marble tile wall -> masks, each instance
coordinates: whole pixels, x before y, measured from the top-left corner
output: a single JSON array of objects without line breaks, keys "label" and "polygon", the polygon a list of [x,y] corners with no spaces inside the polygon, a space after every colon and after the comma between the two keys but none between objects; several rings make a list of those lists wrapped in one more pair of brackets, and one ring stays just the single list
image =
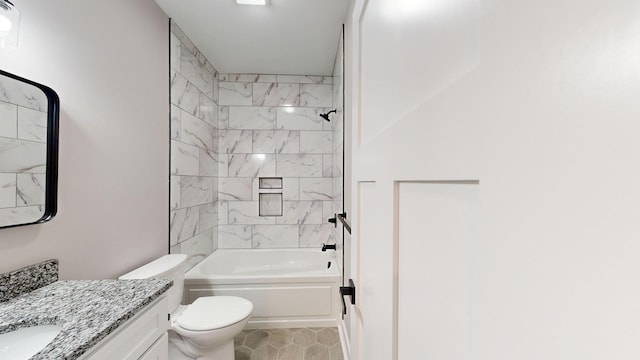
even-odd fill
[{"label": "marble tile wall", "polygon": [[46,151],[47,131],[47,99],[45,94],[37,88],[7,77],[0,77],[0,156],[3,160],[0,166],[0,226],[29,223],[39,220],[44,212],[45,194]]},{"label": "marble tile wall", "polygon": [[[334,100],[333,77],[252,74],[218,74],[219,86],[218,181],[218,248],[279,248],[320,247],[322,242],[333,242],[335,237],[333,225],[327,224],[327,219],[332,216],[334,195],[334,130],[331,123],[325,121],[318,115],[332,109]],[[259,190],[258,185],[260,177],[282,177],[282,189]],[[277,204],[279,197],[263,196],[263,200],[269,199],[270,203],[263,203],[263,211],[267,213],[283,211],[281,216],[260,216],[260,193],[282,194],[281,204]]]},{"label": "marble tile wall", "polygon": [[219,120],[217,71],[176,24],[172,22],[170,38],[171,88],[171,100],[170,209],[170,252],[189,254],[187,270],[218,248],[217,228],[218,171],[219,167],[218,146],[218,124]]}]

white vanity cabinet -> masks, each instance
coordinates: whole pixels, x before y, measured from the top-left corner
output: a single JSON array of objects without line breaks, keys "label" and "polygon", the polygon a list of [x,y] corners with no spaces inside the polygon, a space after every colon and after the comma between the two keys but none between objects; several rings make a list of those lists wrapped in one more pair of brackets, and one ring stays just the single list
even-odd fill
[{"label": "white vanity cabinet", "polygon": [[121,325],[105,338],[86,352],[79,360],[168,360],[168,342],[167,331],[169,323],[168,318],[168,303],[166,294],[164,294],[141,310],[132,318]]}]

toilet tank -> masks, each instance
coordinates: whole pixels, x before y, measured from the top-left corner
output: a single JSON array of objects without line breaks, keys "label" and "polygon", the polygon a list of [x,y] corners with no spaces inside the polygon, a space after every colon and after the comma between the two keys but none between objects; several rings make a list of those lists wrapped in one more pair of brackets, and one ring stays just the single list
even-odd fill
[{"label": "toilet tank", "polygon": [[139,279],[169,279],[173,281],[173,285],[168,292],[169,311],[172,313],[177,309],[181,302],[183,294],[184,284],[184,265],[188,256],[184,254],[172,254],[166,255],[119,277],[120,280]]}]

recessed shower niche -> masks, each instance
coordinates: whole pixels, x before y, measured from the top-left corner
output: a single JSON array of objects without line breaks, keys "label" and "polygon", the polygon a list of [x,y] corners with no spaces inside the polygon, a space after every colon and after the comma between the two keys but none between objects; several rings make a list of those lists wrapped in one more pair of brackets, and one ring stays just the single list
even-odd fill
[{"label": "recessed shower niche", "polygon": [[283,187],[282,178],[266,178],[262,177],[260,178],[259,179],[259,189],[282,189]]},{"label": "recessed shower niche", "polygon": [[282,203],[282,193],[259,193],[259,216],[282,216],[282,210],[283,212]]},{"label": "recessed shower niche", "polygon": [[259,216],[283,216],[283,196],[282,192],[283,188],[282,182],[282,178],[277,178],[273,177],[265,178],[258,178],[258,187],[259,191],[258,198]]}]

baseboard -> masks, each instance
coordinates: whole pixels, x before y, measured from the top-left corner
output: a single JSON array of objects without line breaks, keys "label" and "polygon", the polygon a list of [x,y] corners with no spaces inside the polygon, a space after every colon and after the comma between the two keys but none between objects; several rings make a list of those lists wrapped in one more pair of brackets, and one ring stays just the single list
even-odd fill
[{"label": "baseboard", "polygon": [[346,326],[344,320],[338,320],[338,329],[339,331],[343,354],[344,360],[350,360],[350,344],[349,339],[347,335]]},{"label": "baseboard", "polygon": [[290,328],[299,328],[322,327],[338,327],[341,321],[333,319],[289,319],[285,320],[277,319],[262,319],[256,320],[250,319],[246,326],[247,329],[267,329]]}]

